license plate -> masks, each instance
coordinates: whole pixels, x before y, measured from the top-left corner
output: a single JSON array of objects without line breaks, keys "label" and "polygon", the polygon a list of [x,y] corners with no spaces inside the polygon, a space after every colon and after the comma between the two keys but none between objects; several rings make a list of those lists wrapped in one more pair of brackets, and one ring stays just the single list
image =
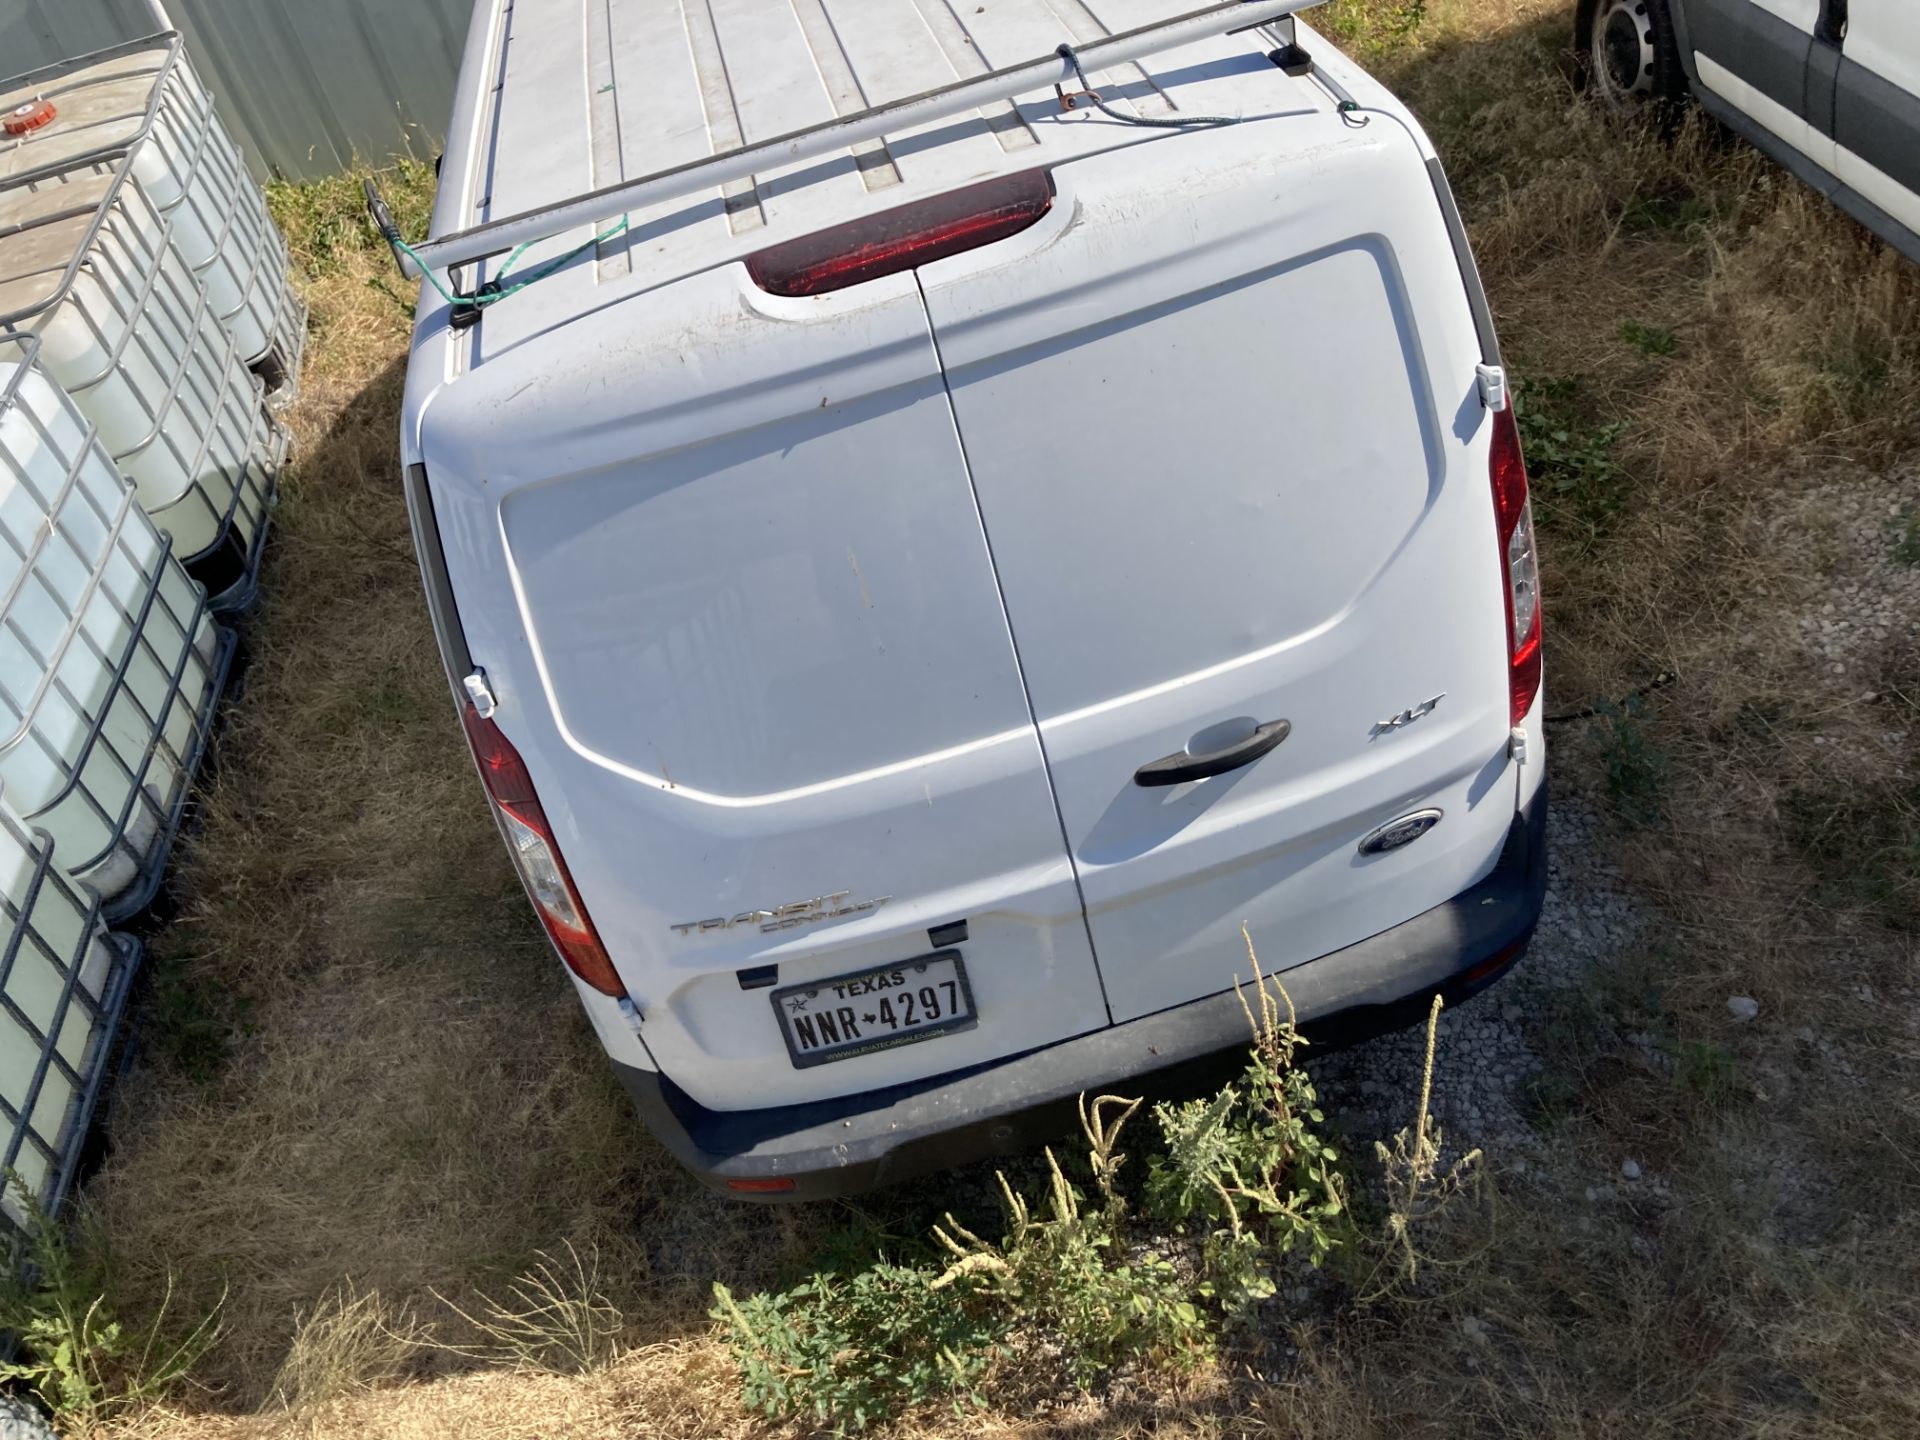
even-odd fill
[{"label": "license plate", "polygon": [[977,1018],[959,951],[947,950],[912,960],[780,989],[771,996],[794,1067],[803,1068],[914,1042],[974,1026]]}]

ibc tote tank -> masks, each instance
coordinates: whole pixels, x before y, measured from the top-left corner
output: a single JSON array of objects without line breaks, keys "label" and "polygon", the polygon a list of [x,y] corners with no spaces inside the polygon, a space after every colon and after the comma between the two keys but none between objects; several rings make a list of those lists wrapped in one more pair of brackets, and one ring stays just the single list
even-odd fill
[{"label": "ibc tote tank", "polygon": [[126,915],[152,899],[204,744],[231,654],[231,637],[212,621],[203,589],[177,563],[74,403],[30,361],[0,361],[0,784],[16,814],[50,833],[66,872],[101,895],[110,915]]},{"label": "ibc tote tank", "polygon": [[242,358],[279,387],[276,400],[291,392],[304,340],[305,310],[289,283],[286,250],[236,146],[215,112],[211,96],[192,71],[177,34],[168,33],[68,60],[0,82],[0,135],[0,180],[68,169],[85,160],[123,167],[154,209],[171,223],[175,247],[207,289],[215,318],[235,339]]},{"label": "ibc tote tank", "polygon": [[88,163],[69,170],[0,182],[0,332],[0,360],[19,359],[29,338],[37,338],[39,363],[84,412],[154,522],[172,535],[174,551],[216,591],[216,603],[250,600],[285,439],[263,407],[260,383],[244,365],[235,340],[215,322],[206,290],[171,244],[171,227],[123,172],[110,164]]},{"label": "ibc tote tank", "polygon": [[[5,1137],[0,1163],[14,1171],[43,1212],[56,1212],[68,1186],[100,1088],[140,951],[135,941],[107,932],[94,899],[61,876],[49,836],[26,825],[11,809],[0,786],[0,1135]],[[0,1218],[25,1229],[26,1209],[10,1185],[0,1203]]]}]

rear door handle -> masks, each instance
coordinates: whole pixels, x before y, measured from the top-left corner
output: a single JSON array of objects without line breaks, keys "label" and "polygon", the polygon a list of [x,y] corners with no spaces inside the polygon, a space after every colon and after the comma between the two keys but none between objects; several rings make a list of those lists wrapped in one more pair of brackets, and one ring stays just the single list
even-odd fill
[{"label": "rear door handle", "polygon": [[1244,739],[1219,750],[1198,754],[1179,751],[1142,766],[1134,774],[1135,784],[1145,787],[1161,787],[1213,777],[1250,764],[1279,746],[1290,735],[1290,720],[1279,719],[1260,726]]}]

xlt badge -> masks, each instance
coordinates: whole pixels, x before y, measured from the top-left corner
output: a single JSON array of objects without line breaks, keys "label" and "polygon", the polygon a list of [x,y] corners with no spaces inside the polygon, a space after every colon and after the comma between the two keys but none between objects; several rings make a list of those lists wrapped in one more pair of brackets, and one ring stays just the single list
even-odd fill
[{"label": "xlt badge", "polygon": [[728,918],[723,916],[671,925],[671,930],[680,935],[728,930],[745,925],[756,926],[762,933],[771,933],[811,923],[873,911],[887,903],[892,897],[884,896],[857,902],[850,901],[851,891],[840,891],[768,909],[749,910]]},{"label": "xlt badge", "polygon": [[1431,713],[1446,696],[1445,691],[1374,724],[1370,733],[1370,739],[1408,726]]}]

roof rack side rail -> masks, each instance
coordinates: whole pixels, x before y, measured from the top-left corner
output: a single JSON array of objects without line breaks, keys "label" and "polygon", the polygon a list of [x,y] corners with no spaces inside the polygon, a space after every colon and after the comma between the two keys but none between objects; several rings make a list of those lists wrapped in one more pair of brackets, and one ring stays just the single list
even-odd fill
[{"label": "roof rack side rail", "polygon": [[[406,277],[421,278],[422,267],[449,269],[630,211],[713,188],[789,163],[831,153],[908,128],[965,113],[984,105],[1075,80],[1071,62],[1057,52],[837,118],[823,123],[599,189],[553,204],[434,238],[408,250],[394,245],[395,258]],[[1086,69],[1103,69],[1203,39],[1267,25],[1323,0],[1229,0],[1077,46],[1079,60]],[[391,217],[380,216],[382,233],[392,242]]]}]

